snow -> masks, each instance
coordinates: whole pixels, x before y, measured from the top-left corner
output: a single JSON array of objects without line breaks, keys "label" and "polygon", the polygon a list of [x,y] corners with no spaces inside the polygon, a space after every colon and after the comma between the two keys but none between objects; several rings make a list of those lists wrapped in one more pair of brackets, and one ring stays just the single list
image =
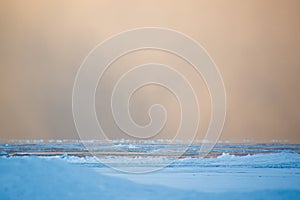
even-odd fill
[{"label": "snow", "polygon": [[196,199],[198,193],[178,190],[161,186],[137,184],[128,180],[102,175],[89,168],[72,165],[56,158],[49,160],[35,157],[1,158],[0,160],[0,169],[1,173],[0,180],[1,184],[0,191],[0,199],[21,199],[25,200],[34,199],[62,199],[123,199],[166,199],[173,195],[178,199],[188,198],[192,199]]},{"label": "snow", "polygon": [[300,191],[300,155],[295,153],[284,153],[260,154],[241,156],[237,156],[224,153],[216,158],[207,158],[203,159],[195,158],[186,158],[177,160],[168,167],[161,170],[155,173],[149,173],[138,175],[119,173],[102,168],[96,169],[100,172],[119,177],[126,178],[135,182],[143,184],[155,183],[160,185],[182,189],[187,189],[202,192],[210,192],[214,193],[219,192],[254,192],[262,190],[271,190],[275,191],[286,190],[293,190]]},{"label": "snow", "polygon": [[[225,153],[217,158],[186,158],[178,160],[168,167],[157,172],[142,174],[128,174],[115,171],[98,162],[94,157],[60,156],[47,156],[43,157],[33,156],[12,157],[0,156],[0,199],[69,199],[187,199],[300,199],[300,154],[283,152],[274,154],[263,154],[240,156],[236,156]],[[113,162],[123,162],[120,158],[106,157]],[[159,159],[152,162],[163,162],[165,159]]]}]

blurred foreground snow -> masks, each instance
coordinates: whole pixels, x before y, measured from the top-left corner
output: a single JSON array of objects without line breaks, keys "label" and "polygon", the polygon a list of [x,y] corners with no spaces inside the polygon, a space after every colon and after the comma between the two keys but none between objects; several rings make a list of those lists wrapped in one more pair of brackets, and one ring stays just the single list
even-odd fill
[{"label": "blurred foreground snow", "polygon": [[[185,159],[178,161],[177,166],[169,168],[153,173],[138,175],[132,175],[115,172],[108,168],[94,168],[81,164],[88,161],[83,158],[78,158],[79,164],[76,161],[77,157],[71,157],[65,156],[40,158],[36,156],[12,157],[0,156],[0,199],[21,199],[25,200],[38,199],[110,199],[300,199],[299,159],[299,155],[289,154],[283,154],[273,155],[274,160],[268,161],[264,158],[267,164],[262,167],[264,163],[261,157],[254,159],[250,156],[238,157],[225,154],[217,158],[199,159]],[[281,163],[283,168],[290,164],[285,170],[285,174],[273,174],[277,172],[272,170],[280,170],[280,166],[274,165],[281,157],[283,161]],[[239,184],[249,182],[248,190],[243,189]],[[260,188],[259,182],[265,185],[268,184],[275,187],[268,187]],[[249,168],[245,167],[252,162],[256,162],[254,166]],[[261,176],[270,177],[260,181]],[[282,187],[273,183],[277,182],[282,184]],[[245,169],[245,175],[241,169]],[[228,186],[224,190],[224,185]],[[231,168],[230,163],[234,165]]]}]

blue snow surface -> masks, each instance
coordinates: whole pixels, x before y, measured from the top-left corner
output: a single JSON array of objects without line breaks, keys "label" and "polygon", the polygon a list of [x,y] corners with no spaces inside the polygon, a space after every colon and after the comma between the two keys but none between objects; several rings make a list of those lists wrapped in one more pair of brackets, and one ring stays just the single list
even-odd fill
[{"label": "blue snow surface", "polygon": [[[300,199],[300,145],[282,144],[217,144],[211,153],[205,158],[197,157],[200,145],[192,145],[183,156],[175,159],[167,153],[179,151],[183,148],[183,144],[169,145],[162,142],[137,143],[129,141],[116,141],[113,147],[97,142],[90,142],[93,152],[88,152],[85,146],[76,141],[15,141],[8,143],[0,143],[0,199],[29,199],[115,199],[273,199]],[[100,162],[97,158],[92,156],[96,151],[106,163],[112,163],[113,167],[124,167],[132,169],[142,169],[151,166],[162,166],[166,162],[172,160],[169,165],[157,171],[146,173],[134,174],[117,171]],[[156,152],[148,157],[145,153]]]}]

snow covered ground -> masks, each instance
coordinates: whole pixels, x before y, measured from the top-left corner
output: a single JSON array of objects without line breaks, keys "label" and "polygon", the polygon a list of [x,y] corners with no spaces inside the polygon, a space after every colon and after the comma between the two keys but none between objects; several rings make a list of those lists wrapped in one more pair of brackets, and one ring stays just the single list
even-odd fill
[{"label": "snow covered ground", "polygon": [[97,169],[102,173],[129,179],[135,182],[146,184],[156,183],[157,184],[182,189],[192,190],[200,192],[250,192],[264,190],[297,190],[300,192],[300,154],[284,153],[278,153],[276,154],[262,154],[242,156],[237,156],[226,154],[224,154],[216,158],[196,159],[198,158],[188,158],[182,159],[172,164],[172,166],[163,169],[155,173],[149,173],[136,175],[125,173],[117,173],[106,168]]},{"label": "snow covered ground", "polygon": [[[3,150],[0,159],[0,199],[107,199],[300,199],[300,157],[298,146],[293,146],[293,150],[285,150],[289,148],[277,148],[279,152],[239,156],[225,153],[216,157],[206,158],[195,158],[187,157],[177,160],[164,169],[149,173],[137,174],[129,174],[116,171],[100,163],[94,158],[90,156],[48,155],[9,156]],[[138,166],[131,162],[132,158],[124,157],[107,156],[107,161],[118,165],[126,163],[129,168],[145,167],[145,163]],[[158,165],[170,158],[159,159],[145,158],[154,165]],[[6,151],[13,151],[6,147]]]}]

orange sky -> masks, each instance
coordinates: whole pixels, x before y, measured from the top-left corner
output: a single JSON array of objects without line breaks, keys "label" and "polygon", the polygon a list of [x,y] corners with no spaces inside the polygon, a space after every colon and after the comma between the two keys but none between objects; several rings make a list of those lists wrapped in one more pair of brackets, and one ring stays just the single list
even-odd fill
[{"label": "orange sky", "polygon": [[[227,96],[227,115],[225,127],[221,136],[221,140],[235,140],[250,139],[255,141],[288,140],[293,143],[300,143],[300,86],[299,82],[300,66],[300,0],[261,0],[196,1],[116,1],[112,1],[8,1],[0,3],[0,139],[51,138],[77,138],[72,116],[71,103],[73,82],[77,71],[84,58],[95,45],[112,35],[132,28],[150,26],[170,28],[189,35],[203,45],[217,64],[224,80]],[[155,51],[144,51],[130,54],[113,64],[111,70],[103,83],[107,90],[113,83],[113,77],[131,65],[148,61],[166,62],[190,77],[191,82],[196,85],[198,97],[203,100],[200,106],[203,110],[199,138],[206,129],[210,118],[209,99],[203,81],[198,79],[186,63],[165,53]],[[145,114],[148,106],[157,101],[164,101],[171,117],[161,137],[168,137],[176,129],[178,109],[175,97],[160,88],[153,87],[140,91],[132,101],[132,115],[139,124],[146,123],[148,119]],[[100,99],[106,97],[100,86],[97,92],[97,112],[109,128],[112,121],[108,110],[101,110]],[[121,137],[118,133],[113,137]],[[143,94],[148,100],[144,101]]]}]

